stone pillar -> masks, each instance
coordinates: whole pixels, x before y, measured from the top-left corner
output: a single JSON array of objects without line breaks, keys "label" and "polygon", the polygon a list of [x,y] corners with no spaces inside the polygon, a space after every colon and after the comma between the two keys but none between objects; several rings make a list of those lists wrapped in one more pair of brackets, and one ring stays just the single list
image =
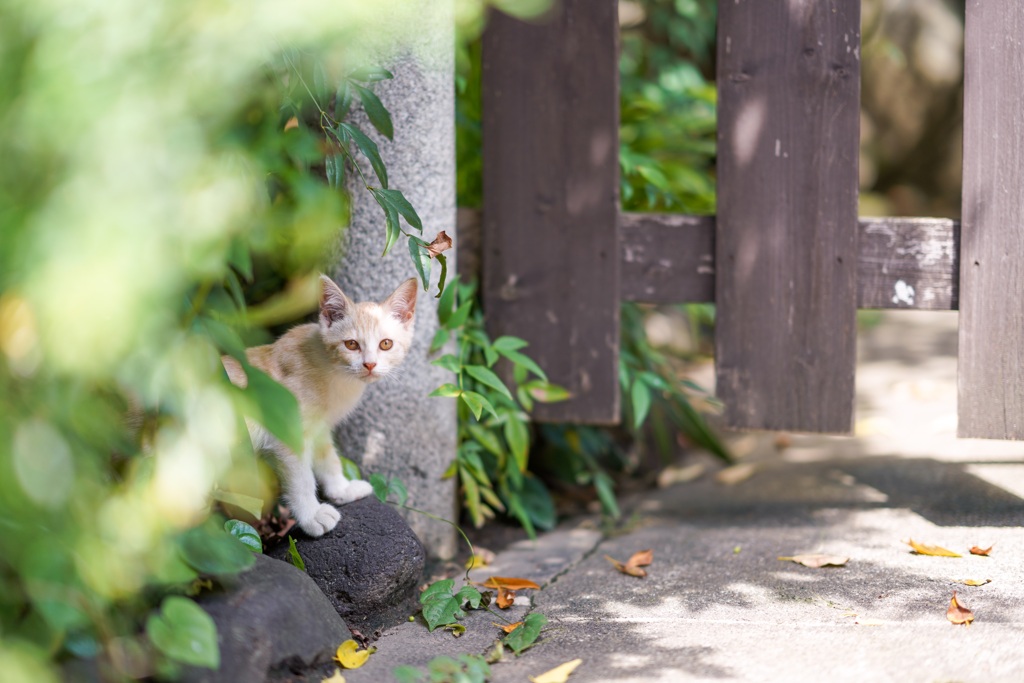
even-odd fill
[{"label": "stone pillar", "polygon": [[[457,419],[454,399],[427,398],[432,389],[453,380],[451,373],[429,364],[428,349],[438,327],[435,298],[440,267],[434,264],[431,291],[419,290],[416,310],[415,339],[397,380],[370,385],[359,407],[336,433],[342,452],[360,464],[366,477],[373,473],[399,477],[409,489],[409,505],[456,522],[455,481],[440,478],[456,454]],[[425,239],[429,241],[442,229],[454,236],[456,212],[454,125],[454,19],[450,0],[421,0],[423,22],[413,39],[382,65],[394,74],[394,79],[375,84],[373,88],[393,117],[394,142],[379,136],[361,112],[356,113],[357,124],[378,143],[388,172],[389,186],[403,191],[422,219]],[[341,247],[342,257],[330,273],[354,301],[383,300],[402,280],[417,276],[403,237],[386,258],[380,258],[385,242],[385,220],[381,209],[359,181],[358,175],[349,169],[346,185],[352,197],[351,222]],[[449,558],[457,549],[457,535],[452,527],[416,513],[402,512],[432,557]],[[454,276],[455,249],[447,252],[450,278]],[[368,164],[363,165],[367,179],[374,176]]]}]

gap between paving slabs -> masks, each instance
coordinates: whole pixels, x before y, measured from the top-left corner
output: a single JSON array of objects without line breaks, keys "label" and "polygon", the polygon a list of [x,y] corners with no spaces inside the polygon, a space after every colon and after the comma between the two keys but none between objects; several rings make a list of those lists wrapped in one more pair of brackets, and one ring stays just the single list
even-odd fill
[{"label": "gap between paving slabs", "polygon": [[[516,604],[504,611],[491,607],[511,623],[522,620],[542,602],[543,591],[599,550],[606,537],[594,527],[599,526],[595,519],[578,520],[542,535],[535,541],[519,541],[500,552],[491,564],[471,571],[472,581],[482,582],[491,576],[504,576],[530,579],[541,586],[540,591],[524,591],[520,593]],[[501,622],[488,610],[469,610],[461,621],[467,631],[457,638],[440,627],[429,633],[419,613],[414,622],[406,622],[385,631],[375,644],[378,650],[362,668],[343,672],[347,683],[365,683],[394,680],[391,671],[398,666],[407,665],[424,668],[432,658],[443,655],[454,657],[464,654],[486,655],[493,647],[495,640],[504,636],[493,624]],[[552,636],[542,635],[535,647],[542,646]],[[559,625],[554,620],[545,627],[545,631],[556,629]],[[517,604],[524,596],[529,598],[529,605]],[[573,659],[573,653],[566,653],[567,659]],[[505,657],[516,657],[506,650]],[[529,656],[529,649],[523,655]]]}]

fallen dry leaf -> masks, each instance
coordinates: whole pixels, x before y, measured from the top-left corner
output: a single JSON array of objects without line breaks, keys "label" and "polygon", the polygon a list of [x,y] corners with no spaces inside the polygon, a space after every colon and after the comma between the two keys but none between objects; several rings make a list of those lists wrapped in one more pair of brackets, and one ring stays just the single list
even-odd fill
[{"label": "fallen dry leaf", "polygon": [[358,645],[355,640],[349,639],[340,644],[336,652],[335,659],[343,668],[350,669],[355,669],[364,665],[371,654],[376,651],[376,647],[365,650],[358,650]]},{"label": "fallen dry leaf", "polygon": [[962,624],[968,627],[975,618],[971,610],[959,603],[957,599],[957,594],[955,590],[946,614],[947,619],[954,625],[958,625]]},{"label": "fallen dry leaf", "polygon": [[820,554],[802,554],[794,556],[781,556],[777,558],[780,561],[790,561],[812,568],[819,568],[829,566],[843,566],[849,561],[848,557],[834,555]]},{"label": "fallen dry leaf", "polygon": [[972,546],[969,551],[973,555],[988,556],[994,546],[984,549],[978,546]]},{"label": "fallen dry leaf", "polygon": [[991,582],[991,579],[985,579],[981,580],[973,579],[962,579],[957,582],[969,586],[975,587],[984,585]]},{"label": "fallen dry leaf", "polygon": [[427,246],[427,250],[431,258],[435,257],[451,248],[453,244],[452,239],[447,235],[445,231],[440,231],[432,242]]},{"label": "fallen dry leaf", "polygon": [[534,683],[566,683],[568,678],[578,666],[582,663],[582,659],[578,658],[563,664],[535,677],[532,676],[528,679]]},{"label": "fallen dry leaf", "polygon": [[321,683],[346,683],[345,679],[342,675],[340,669],[336,669],[335,673],[329,678],[323,678]]},{"label": "fallen dry leaf", "polygon": [[494,561],[495,557],[495,553],[484,548],[474,548],[474,554],[470,556],[465,565],[467,569],[471,569],[488,565]]},{"label": "fallen dry leaf", "polygon": [[666,467],[658,476],[656,485],[660,488],[665,488],[680,483],[688,483],[694,481],[700,477],[705,473],[706,467],[703,463],[696,463],[683,467]]},{"label": "fallen dry leaf", "polygon": [[715,481],[721,485],[730,486],[740,483],[750,478],[756,472],[756,465],[751,463],[744,463],[725,468],[716,473],[715,477]]},{"label": "fallen dry leaf", "polygon": [[645,577],[648,573],[640,567],[650,565],[653,560],[653,551],[649,549],[634,553],[625,564],[607,555],[604,556],[617,570],[625,574],[641,578]]},{"label": "fallen dry leaf", "polygon": [[523,623],[520,621],[514,623],[503,625],[492,622],[493,625],[501,629],[506,633],[510,633]]},{"label": "fallen dry leaf", "polygon": [[496,601],[497,606],[501,609],[507,609],[514,604],[516,595],[515,591],[499,586]]},{"label": "fallen dry leaf", "polygon": [[492,576],[485,581],[482,585],[491,588],[506,588],[511,590],[534,589],[540,589],[540,586],[533,581],[521,578],[511,577],[504,577]]},{"label": "fallen dry leaf", "polygon": [[914,551],[921,555],[951,557],[962,557],[962,555],[942,547],[934,545],[923,544],[916,542],[912,539],[904,541],[912,547]]}]

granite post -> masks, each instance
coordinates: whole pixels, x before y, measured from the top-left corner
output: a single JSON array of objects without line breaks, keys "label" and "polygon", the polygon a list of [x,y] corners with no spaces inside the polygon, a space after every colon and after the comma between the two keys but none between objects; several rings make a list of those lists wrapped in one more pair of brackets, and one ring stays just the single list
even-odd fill
[{"label": "granite post", "polygon": [[[449,372],[431,365],[428,350],[438,326],[436,292],[440,268],[434,264],[430,291],[419,290],[416,309],[415,340],[396,381],[388,380],[370,386],[355,413],[335,433],[342,452],[362,466],[364,477],[374,473],[400,478],[409,490],[408,505],[456,522],[455,481],[440,478],[457,453],[457,420],[454,399],[427,397],[432,390],[454,378]],[[377,134],[361,111],[355,112],[356,123],[379,144],[391,187],[403,191],[423,221],[423,237],[429,242],[440,230],[455,234],[454,19],[451,0],[417,0],[422,6],[423,22],[410,44],[408,40],[382,64],[394,74],[394,79],[374,84],[373,89],[390,112],[394,123],[394,141]],[[352,199],[350,223],[331,274],[353,300],[383,300],[399,283],[416,274],[403,236],[386,258],[380,258],[385,242],[385,223],[382,211],[351,168],[345,180]],[[455,529],[415,512],[401,511],[431,557],[450,558],[457,550]],[[448,251],[449,277],[454,277],[455,250]],[[368,163],[360,158],[366,178],[374,178]]]}]

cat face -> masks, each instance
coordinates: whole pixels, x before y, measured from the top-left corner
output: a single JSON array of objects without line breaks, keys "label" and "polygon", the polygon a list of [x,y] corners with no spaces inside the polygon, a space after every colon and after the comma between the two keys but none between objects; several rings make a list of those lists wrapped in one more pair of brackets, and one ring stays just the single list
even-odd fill
[{"label": "cat face", "polygon": [[406,280],[382,303],[371,302],[353,303],[334,282],[325,276],[321,276],[320,319],[321,338],[343,371],[369,384],[386,377],[400,365],[412,343],[417,287],[416,279]]}]

